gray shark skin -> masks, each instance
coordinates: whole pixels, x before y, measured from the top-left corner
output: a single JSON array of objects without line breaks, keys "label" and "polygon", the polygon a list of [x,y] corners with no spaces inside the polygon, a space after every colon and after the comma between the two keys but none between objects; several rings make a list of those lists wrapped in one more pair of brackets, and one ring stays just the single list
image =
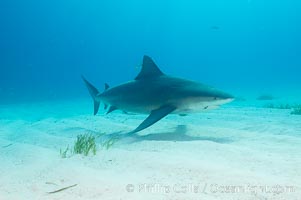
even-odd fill
[{"label": "gray shark skin", "polygon": [[137,128],[129,133],[136,133],[152,125],[164,117],[169,114],[176,114],[185,115],[185,114],[205,111],[211,109],[217,108],[221,105],[232,101],[234,98],[233,96],[209,86],[193,81],[166,75],[160,70],[150,57],[144,56],[141,70],[137,77],[132,81],[111,88],[105,83],[105,91],[101,93],[90,83],[83,77],[82,77],[94,101],[94,115],[96,115],[101,101],[105,104],[105,109],[108,107],[107,114],[118,109],[127,112],[148,114],[149,115]]}]

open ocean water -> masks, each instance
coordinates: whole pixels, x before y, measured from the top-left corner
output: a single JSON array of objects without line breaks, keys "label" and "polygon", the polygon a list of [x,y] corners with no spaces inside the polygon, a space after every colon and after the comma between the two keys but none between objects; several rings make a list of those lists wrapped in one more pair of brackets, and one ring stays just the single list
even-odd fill
[{"label": "open ocean water", "polygon": [[86,96],[85,89],[80,79],[80,75],[84,74],[99,85],[105,82],[114,85],[134,78],[139,71],[143,55],[148,55],[155,59],[162,70],[169,74],[203,82],[207,84],[239,94],[251,91],[258,95],[265,93],[300,93],[300,68],[301,64],[300,53],[301,44],[300,37],[301,28],[300,21],[301,17],[299,11],[301,6],[299,1],[244,0],[182,1],[105,1],[91,1],[87,2],[79,0],[51,1],[39,1],[35,0],[25,1],[5,1],[0,2],[0,21],[1,27],[0,36],[1,76],[0,80],[1,96],[1,102],[10,102],[15,101],[56,98],[74,98]]}]

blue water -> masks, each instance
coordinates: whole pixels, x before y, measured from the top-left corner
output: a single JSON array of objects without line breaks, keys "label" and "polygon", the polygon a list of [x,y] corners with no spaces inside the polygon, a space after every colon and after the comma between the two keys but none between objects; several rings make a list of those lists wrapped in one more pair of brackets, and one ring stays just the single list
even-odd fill
[{"label": "blue water", "polygon": [[0,8],[0,102],[20,102],[26,100],[45,100],[83,97],[88,95],[80,77],[81,73],[101,89],[106,81],[112,86],[134,78],[138,71],[144,54],[151,56],[165,73],[195,80],[211,85],[238,95],[250,92],[261,93],[278,93],[283,95],[287,92],[296,93],[300,92],[301,80],[301,31],[300,14],[301,2],[296,0],[228,0],[189,1],[169,0],[129,0],[125,1],[99,0],[84,1],[80,0],[41,0],[1,0]]}]

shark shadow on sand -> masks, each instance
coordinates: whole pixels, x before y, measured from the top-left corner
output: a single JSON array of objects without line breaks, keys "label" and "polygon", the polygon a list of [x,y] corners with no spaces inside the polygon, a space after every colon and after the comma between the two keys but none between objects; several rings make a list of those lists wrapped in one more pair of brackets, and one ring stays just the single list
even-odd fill
[{"label": "shark shadow on sand", "polygon": [[103,137],[110,138],[116,138],[121,143],[132,143],[146,141],[174,141],[178,142],[197,141],[210,141],[216,143],[224,144],[229,143],[231,143],[235,140],[226,137],[222,137],[202,136],[194,136],[186,134],[187,132],[187,126],[185,125],[178,125],[174,131],[168,132],[151,133],[147,135],[141,135],[135,134],[131,135],[125,134],[121,134],[121,132],[111,133],[113,134],[106,135]]}]

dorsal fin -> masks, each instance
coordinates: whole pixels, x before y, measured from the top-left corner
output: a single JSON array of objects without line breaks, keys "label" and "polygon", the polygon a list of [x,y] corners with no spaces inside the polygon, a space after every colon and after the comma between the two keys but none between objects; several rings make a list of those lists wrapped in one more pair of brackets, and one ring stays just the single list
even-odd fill
[{"label": "dorsal fin", "polygon": [[158,76],[164,75],[154,62],[150,57],[145,55],[143,58],[143,62],[141,71],[140,72],[135,79],[135,80],[139,80],[147,78],[150,78]]}]

